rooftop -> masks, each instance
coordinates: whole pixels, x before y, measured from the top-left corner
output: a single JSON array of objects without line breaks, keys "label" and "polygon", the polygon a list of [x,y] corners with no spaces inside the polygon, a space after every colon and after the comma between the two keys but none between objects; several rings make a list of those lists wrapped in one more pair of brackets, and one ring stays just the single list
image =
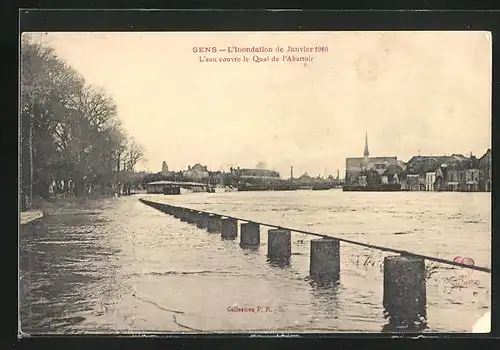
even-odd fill
[{"label": "rooftop", "polygon": [[185,182],[169,181],[165,181],[161,180],[163,181],[156,181],[147,183],[147,185],[182,185],[201,186],[207,186],[206,184],[194,182]]}]

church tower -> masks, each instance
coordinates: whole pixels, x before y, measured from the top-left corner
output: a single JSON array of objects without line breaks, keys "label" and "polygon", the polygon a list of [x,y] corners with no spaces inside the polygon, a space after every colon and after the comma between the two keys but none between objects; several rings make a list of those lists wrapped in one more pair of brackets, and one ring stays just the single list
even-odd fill
[{"label": "church tower", "polygon": [[168,174],[169,172],[167,164],[164,160],[162,163],[162,171],[160,171],[164,174]]},{"label": "church tower", "polygon": [[368,162],[369,158],[369,154],[368,143],[367,133],[365,133],[365,142],[364,157],[364,161],[367,162]]}]

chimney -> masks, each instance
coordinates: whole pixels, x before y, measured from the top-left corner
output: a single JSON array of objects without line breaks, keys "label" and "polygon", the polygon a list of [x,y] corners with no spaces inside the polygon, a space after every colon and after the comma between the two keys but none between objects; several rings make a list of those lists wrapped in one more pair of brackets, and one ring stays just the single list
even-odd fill
[{"label": "chimney", "polygon": [[366,160],[369,156],[368,142],[367,133],[365,133],[365,143],[364,156]]}]

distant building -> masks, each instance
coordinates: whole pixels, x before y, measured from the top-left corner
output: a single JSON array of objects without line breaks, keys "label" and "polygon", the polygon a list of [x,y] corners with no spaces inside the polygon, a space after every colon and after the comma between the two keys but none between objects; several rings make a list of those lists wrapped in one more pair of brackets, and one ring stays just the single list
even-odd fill
[{"label": "distant building", "polygon": [[417,174],[409,174],[406,176],[407,188],[408,190],[413,191],[419,191],[420,189],[420,184],[419,175]]},{"label": "distant building", "polygon": [[446,169],[446,164],[445,164],[436,169],[435,173],[434,190],[437,191],[444,191],[445,189],[445,177],[443,169],[447,170]]},{"label": "distant building", "polygon": [[429,172],[434,172],[444,164],[446,164],[449,166],[456,166],[465,167],[469,166],[470,159],[460,154],[454,154],[451,156],[420,156],[420,155],[412,157],[406,164],[406,172],[409,174],[421,174]]},{"label": "distant building", "polygon": [[366,187],[368,185],[367,176],[363,175],[362,175],[358,177],[358,182],[357,184],[361,186]]},{"label": "distant building", "polygon": [[188,170],[184,170],[182,173],[183,177],[194,180],[199,180],[210,177],[209,176],[209,172],[207,168],[207,166],[204,166],[200,164],[196,164],[188,167]]},{"label": "distant building", "polygon": [[397,165],[404,171],[406,171],[407,164],[403,161],[401,160],[397,160]]},{"label": "distant building", "polygon": [[465,191],[466,189],[466,174],[467,170],[465,169],[458,169],[458,175],[459,187],[459,191]]},{"label": "distant building", "polygon": [[310,175],[306,172],[297,179],[296,180],[297,183],[302,184],[310,184],[317,180],[309,176]]},{"label": "distant building", "polygon": [[478,159],[479,181],[479,190],[491,192],[491,181],[492,183],[491,172],[492,166],[491,149],[488,149],[484,155]]},{"label": "distant building", "polygon": [[312,178],[308,175],[307,170],[305,173],[298,178],[298,180],[310,181]]},{"label": "distant building", "polygon": [[425,175],[425,190],[428,191],[434,191],[435,189],[436,173],[434,172],[427,172]]},{"label": "distant building", "polygon": [[375,171],[381,178],[390,166],[398,166],[398,162],[397,157],[370,157],[367,135],[365,135],[365,142],[364,157],[352,158],[346,158],[346,168],[345,183],[348,185],[360,185],[364,186],[363,183],[366,183],[366,172]]},{"label": "distant building", "polygon": [[278,172],[266,169],[242,169],[238,168],[230,168],[230,171],[232,175],[237,177],[251,179],[280,179],[280,176]]},{"label": "distant building", "polygon": [[382,175],[381,178],[381,183],[383,184],[387,184],[389,183],[388,176],[384,175]]},{"label": "distant building", "polygon": [[447,175],[446,179],[447,183],[447,188],[445,188],[449,191],[458,191],[459,189],[458,170],[454,169],[448,169],[447,171]]},{"label": "distant building", "polygon": [[166,162],[164,160],[162,163],[162,168],[161,173],[166,174],[170,173],[169,172],[168,166]]},{"label": "distant building", "polygon": [[[406,170],[407,176],[414,175],[419,175],[424,178],[424,190],[431,188],[436,191],[477,191],[481,186],[481,172],[478,168],[480,161],[471,154],[469,158],[461,154],[454,154],[450,156],[415,156],[410,159],[406,165]],[[431,177],[430,173],[434,173],[434,185],[430,186]]]},{"label": "distant building", "polygon": [[224,183],[224,174],[222,171],[218,171],[210,172],[209,170],[209,176],[211,185],[212,184],[216,184],[223,185]]},{"label": "distant building", "polygon": [[478,191],[479,189],[479,169],[467,169],[466,172],[465,176],[466,184],[466,190],[469,191]]},{"label": "distant building", "polygon": [[405,174],[404,169],[400,164],[398,160],[398,165],[389,165],[386,170],[382,173],[382,175],[387,177],[388,184],[389,183],[399,183],[406,178]]}]

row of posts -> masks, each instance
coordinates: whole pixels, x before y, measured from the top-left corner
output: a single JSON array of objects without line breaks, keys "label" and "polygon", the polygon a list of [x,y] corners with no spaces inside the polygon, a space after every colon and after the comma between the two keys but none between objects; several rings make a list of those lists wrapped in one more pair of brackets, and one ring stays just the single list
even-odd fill
[{"label": "row of posts", "polygon": [[[425,260],[408,255],[385,256],[384,263],[383,306],[392,326],[399,328],[425,328],[426,308],[426,289]],[[141,200],[142,202],[174,217],[212,233],[220,233],[222,239],[236,239],[238,234],[238,219],[185,208]],[[340,280],[340,241],[332,238],[320,238],[311,240],[310,247],[310,278],[322,285],[336,283]],[[268,230],[268,258],[271,262],[288,263],[291,257],[291,231],[287,229],[276,228]],[[240,230],[240,247],[254,249],[260,246],[260,224],[250,221],[241,223]]]}]

